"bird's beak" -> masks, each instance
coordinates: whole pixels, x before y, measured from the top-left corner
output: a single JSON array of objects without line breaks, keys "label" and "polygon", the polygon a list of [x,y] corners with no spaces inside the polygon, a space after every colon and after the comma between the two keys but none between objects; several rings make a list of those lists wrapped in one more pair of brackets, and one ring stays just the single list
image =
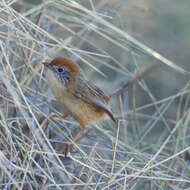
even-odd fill
[{"label": "bird's beak", "polygon": [[50,62],[42,62],[42,64],[50,69],[51,69],[51,65]]},{"label": "bird's beak", "polygon": [[42,62],[43,65],[48,66],[51,64],[48,62]]}]

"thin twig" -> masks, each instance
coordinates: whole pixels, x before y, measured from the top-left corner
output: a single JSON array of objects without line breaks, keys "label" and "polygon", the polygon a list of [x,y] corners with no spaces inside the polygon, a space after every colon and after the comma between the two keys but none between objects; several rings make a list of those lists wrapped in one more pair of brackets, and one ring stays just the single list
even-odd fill
[{"label": "thin twig", "polygon": [[142,71],[136,74],[125,84],[121,87],[117,89],[114,93],[111,94],[111,97],[118,95],[120,95],[124,92],[128,90],[128,88],[129,88],[139,81],[140,80],[149,74],[152,70],[157,68],[157,67],[161,65],[161,64],[157,62],[153,62],[152,64],[148,66]]}]

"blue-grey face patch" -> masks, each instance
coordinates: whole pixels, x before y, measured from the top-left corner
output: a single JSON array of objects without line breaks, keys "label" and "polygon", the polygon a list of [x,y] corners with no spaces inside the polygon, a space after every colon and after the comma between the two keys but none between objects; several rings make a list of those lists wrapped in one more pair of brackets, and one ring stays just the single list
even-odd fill
[{"label": "blue-grey face patch", "polygon": [[55,68],[55,72],[56,76],[60,82],[64,84],[65,85],[66,85],[70,78],[70,75],[67,69],[68,68],[62,67],[53,67]]}]

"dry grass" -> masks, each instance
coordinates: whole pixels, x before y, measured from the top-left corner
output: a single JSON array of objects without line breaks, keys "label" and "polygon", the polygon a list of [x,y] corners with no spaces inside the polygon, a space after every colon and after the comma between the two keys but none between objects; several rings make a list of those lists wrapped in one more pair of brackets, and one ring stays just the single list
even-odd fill
[{"label": "dry grass", "polygon": [[[112,93],[117,86],[127,80],[143,67],[138,66],[139,57],[143,58],[148,56],[151,61],[155,59],[164,64],[171,70],[179,72],[184,75],[188,73],[180,67],[130,36],[112,23],[111,16],[105,14],[103,10],[106,4],[106,0],[95,3],[91,0],[84,6],[73,0],[67,0],[45,1],[33,7],[20,1],[0,1],[0,106],[0,189],[99,189],[103,190],[114,189],[187,189],[190,185],[190,177],[188,155],[184,158],[184,153],[190,151],[188,129],[190,116],[189,111],[189,82],[174,94],[162,99],[157,100],[145,81],[139,82],[139,87],[150,101],[138,108],[137,104],[135,86],[132,91],[132,110],[128,106],[128,93],[126,92],[121,96],[113,98],[113,107],[118,123],[116,127],[110,120],[90,127],[86,131],[79,144],[75,144],[68,134],[78,125],[72,120],[50,120],[50,125],[45,135],[43,130],[45,123],[39,124],[39,119],[43,116],[48,117],[54,113],[61,115],[61,111],[54,102],[44,78],[44,69],[41,62],[59,55],[67,56],[80,63],[90,79]],[[75,145],[69,159],[63,157],[62,150],[62,143],[65,139]],[[127,64],[118,60],[110,53],[109,48],[118,50],[127,55],[126,60],[130,62],[131,73]],[[167,112],[172,106],[177,100],[176,119],[168,117]],[[155,128],[160,128],[159,134]],[[22,9],[25,5],[28,8]]]}]

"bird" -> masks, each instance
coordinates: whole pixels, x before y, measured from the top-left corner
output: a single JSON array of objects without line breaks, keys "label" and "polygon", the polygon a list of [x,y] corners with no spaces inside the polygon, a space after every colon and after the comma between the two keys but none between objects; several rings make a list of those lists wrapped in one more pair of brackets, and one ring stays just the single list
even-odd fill
[{"label": "bird", "polygon": [[[65,57],[58,57],[49,62],[43,62],[43,65],[48,68],[46,74],[47,83],[49,86],[58,104],[63,108],[64,112],[62,118],[67,118],[65,117],[71,116],[74,120],[78,122],[80,127],[78,131],[73,133],[72,134],[73,139],[76,140],[84,130],[86,126],[91,124],[96,123],[109,118],[114,122],[117,122],[112,112],[110,100],[112,98],[107,93],[92,82],[88,79],[78,64],[70,59]],[[66,157],[70,148],[68,145],[64,152]]]}]

